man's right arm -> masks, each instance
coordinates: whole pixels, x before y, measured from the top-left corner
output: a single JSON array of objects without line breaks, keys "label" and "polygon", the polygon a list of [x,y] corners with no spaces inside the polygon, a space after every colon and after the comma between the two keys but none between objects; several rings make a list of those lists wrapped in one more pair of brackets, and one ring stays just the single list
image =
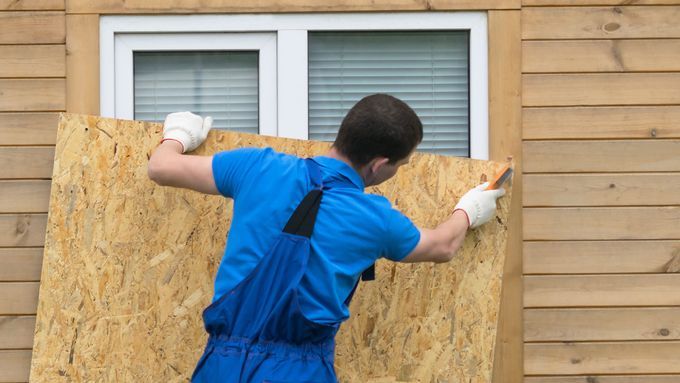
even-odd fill
[{"label": "man's right arm", "polygon": [[429,262],[442,263],[450,261],[454,256],[462,244],[469,226],[466,213],[461,210],[456,210],[449,218],[434,229],[420,229],[420,239],[413,251],[401,261],[406,263],[423,262]]},{"label": "man's right arm", "polygon": [[485,190],[489,183],[485,183],[470,190],[463,196],[456,206],[453,213],[449,218],[434,229],[420,229],[420,239],[414,250],[401,261],[406,262],[430,262],[441,263],[451,261],[462,244],[469,227],[475,228],[487,222],[495,215],[497,199],[504,195],[504,189],[492,190]]}]

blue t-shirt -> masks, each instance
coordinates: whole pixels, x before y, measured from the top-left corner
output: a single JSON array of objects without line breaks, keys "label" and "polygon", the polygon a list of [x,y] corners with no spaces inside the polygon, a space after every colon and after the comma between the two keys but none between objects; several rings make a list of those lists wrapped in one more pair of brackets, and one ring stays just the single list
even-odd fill
[{"label": "blue t-shirt", "polygon": [[[311,240],[312,249],[306,272],[301,281],[300,290],[305,296],[302,310],[309,319],[322,323],[331,323],[349,317],[349,311],[344,303],[361,274],[380,257],[399,262],[414,249],[420,238],[420,232],[408,218],[393,208],[385,197],[364,193],[364,183],[358,173],[344,162],[327,157],[315,157],[314,161],[319,164],[324,185],[331,189],[324,191]],[[225,252],[216,277],[214,301],[234,287],[250,273],[270,248],[301,200],[313,188],[305,162],[300,158],[266,149],[247,148],[217,153],[213,158],[212,167],[215,183],[221,194],[234,200],[233,217]]]}]

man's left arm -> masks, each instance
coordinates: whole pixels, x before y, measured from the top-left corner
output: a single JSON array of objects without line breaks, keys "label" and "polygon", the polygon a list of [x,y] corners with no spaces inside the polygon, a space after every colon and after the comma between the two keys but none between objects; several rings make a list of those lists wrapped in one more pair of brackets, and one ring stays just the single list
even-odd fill
[{"label": "man's left arm", "polygon": [[215,184],[212,168],[212,162],[213,156],[204,156],[188,155],[182,154],[182,148],[181,144],[175,141],[167,140],[162,143],[154,152],[149,160],[148,167],[148,174],[150,179],[162,186],[167,186],[184,188],[208,194],[220,194]]},{"label": "man's left arm", "polygon": [[189,112],[180,112],[167,115],[164,125],[164,139],[149,159],[148,168],[149,178],[158,184],[164,186],[169,186],[189,189],[208,194],[219,194],[214,180],[212,166],[213,156],[206,156],[186,155],[182,153],[194,150],[204,142],[212,124],[212,118],[206,116],[205,120],[199,116]]}]

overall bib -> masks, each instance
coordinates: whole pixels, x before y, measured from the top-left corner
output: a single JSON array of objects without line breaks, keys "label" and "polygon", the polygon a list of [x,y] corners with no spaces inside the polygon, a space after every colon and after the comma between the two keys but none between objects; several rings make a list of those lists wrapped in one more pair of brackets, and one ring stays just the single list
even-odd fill
[{"label": "overall bib", "polygon": [[[307,194],[298,206],[270,250],[247,277],[234,288],[204,310],[203,319],[209,338],[205,351],[199,361],[192,377],[192,382],[259,383],[269,382],[322,383],[337,381],[334,369],[334,338],[341,321],[331,325],[318,324],[306,318],[301,310],[299,284],[306,270],[310,252],[310,241],[322,196],[321,173],[317,164],[310,158],[306,162],[314,189]],[[352,292],[345,303],[351,299]]]}]

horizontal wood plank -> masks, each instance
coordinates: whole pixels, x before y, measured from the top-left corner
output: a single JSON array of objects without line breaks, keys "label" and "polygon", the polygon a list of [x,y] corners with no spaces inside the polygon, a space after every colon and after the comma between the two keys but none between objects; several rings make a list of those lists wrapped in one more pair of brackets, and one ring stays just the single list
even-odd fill
[{"label": "horizontal wood plank", "polygon": [[680,71],[680,39],[665,39],[663,40],[592,40],[558,41],[524,41],[522,47],[522,68],[524,73],[594,72],[662,71]]},{"label": "horizontal wood plank", "polygon": [[676,361],[680,351],[680,342],[672,341],[665,342],[630,342],[555,344],[525,344],[525,374],[531,375],[590,374],[609,374],[680,373],[680,364]]},{"label": "horizontal wood plank", "polygon": [[522,100],[524,106],[560,106],[639,105],[680,104],[680,73],[603,73],[599,74],[523,74],[523,85]]},{"label": "horizontal wood plank", "polygon": [[0,214],[0,247],[18,247],[43,246],[46,232],[47,214]]},{"label": "horizontal wood plank", "polygon": [[58,79],[0,79],[0,111],[65,111],[65,79],[60,78]]},{"label": "horizontal wood plank", "polygon": [[605,306],[659,306],[680,305],[680,274],[628,274],[624,275],[565,275],[543,276],[524,276],[524,302],[525,308],[541,307],[582,307]]},{"label": "horizontal wood plank", "polygon": [[680,382],[680,375],[595,375],[585,375],[583,376],[557,376],[525,377],[523,381],[525,383],[675,383]]},{"label": "horizontal wood plank", "polygon": [[29,349],[33,347],[33,340],[35,324],[35,316],[0,316],[0,349]]},{"label": "horizontal wood plank", "polygon": [[574,274],[597,273],[662,273],[667,272],[670,262],[680,257],[680,241],[541,241],[537,242],[525,241],[523,249],[523,268],[525,274]]},{"label": "horizontal wood plank", "polygon": [[46,213],[48,210],[51,180],[0,180],[0,213]]},{"label": "horizontal wood plank", "polygon": [[65,65],[66,58],[65,45],[5,45],[0,47],[0,77],[6,78],[13,77],[65,77],[66,70]]},{"label": "horizontal wood plank", "polygon": [[83,13],[90,13],[101,14],[118,13],[122,14],[131,13],[269,13],[292,12],[332,12],[377,11],[413,11],[436,10],[476,10],[499,9],[519,9],[521,5],[521,0],[432,0],[425,2],[418,0],[341,0],[320,2],[312,0],[268,0],[253,2],[236,2],[228,0],[215,0],[207,2],[199,2],[192,0],[174,0],[170,1],[154,0],[101,0],[97,1],[83,0],[69,0],[66,5],[68,14]]},{"label": "horizontal wood plank", "polygon": [[680,106],[631,106],[627,107],[557,107],[523,108],[523,139],[591,139],[614,138],[637,138],[641,139],[668,138],[680,138]]},{"label": "horizontal wood plank", "polygon": [[29,350],[0,350],[0,382],[6,383],[28,382],[32,352]]},{"label": "horizontal wood plank", "polygon": [[0,113],[0,126],[3,126],[0,130],[0,141],[5,145],[54,145],[56,142],[56,135],[59,117],[59,113],[49,112],[45,113]]},{"label": "horizontal wood plank", "polygon": [[32,315],[36,314],[38,301],[38,297],[40,282],[0,282],[0,315],[13,315],[11,314],[23,315],[29,314]]},{"label": "horizontal wood plank", "polygon": [[43,247],[36,248],[0,248],[0,263],[2,266],[0,269],[0,282],[13,281],[39,281],[41,277],[41,273],[43,254]]},{"label": "horizontal wood plank", "polygon": [[53,11],[55,12],[8,12],[0,13],[0,25],[2,25],[2,32],[0,35],[0,44],[65,44],[65,16],[64,12]]},{"label": "horizontal wood plank", "polygon": [[665,174],[661,173],[641,173],[637,174],[528,174],[523,177],[524,187],[523,200],[525,206],[615,206],[638,205],[680,205],[680,177],[680,173]]},{"label": "horizontal wood plank", "polygon": [[33,178],[51,178],[54,159],[54,147],[0,147],[0,179]]},{"label": "horizontal wood plank", "polygon": [[527,309],[524,313],[524,341],[529,342],[568,341],[588,341],[675,340],[680,339],[680,307],[670,308],[604,308],[582,309]]},{"label": "horizontal wood plank", "polygon": [[624,141],[525,141],[523,146],[524,166],[524,173],[549,172],[559,173],[596,172],[643,172],[676,171],[680,170],[680,140],[628,140]]},{"label": "horizontal wood plank", "polygon": [[616,207],[598,208],[594,207],[574,208],[524,208],[523,218],[524,240],[603,240],[680,239],[680,232],[677,225],[680,220],[680,205],[670,207]]},{"label": "horizontal wood plank", "polygon": [[65,0],[0,0],[0,10],[65,10]]},{"label": "horizontal wood plank", "polygon": [[522,0],[522,4],[524,7],[533,6],[587,6],[610,5],[628,5],[632,6],[637,5],[675,5],[680,4],[680,0]]},{"label": "horizontal wood plank", "polygon": [[673,38],[680,37],[680,24],[676,21],[680,19],[680,6],[621,6],[617,7],[550,7],[522,8],[522,39],[610,39],[633,38]]}]

